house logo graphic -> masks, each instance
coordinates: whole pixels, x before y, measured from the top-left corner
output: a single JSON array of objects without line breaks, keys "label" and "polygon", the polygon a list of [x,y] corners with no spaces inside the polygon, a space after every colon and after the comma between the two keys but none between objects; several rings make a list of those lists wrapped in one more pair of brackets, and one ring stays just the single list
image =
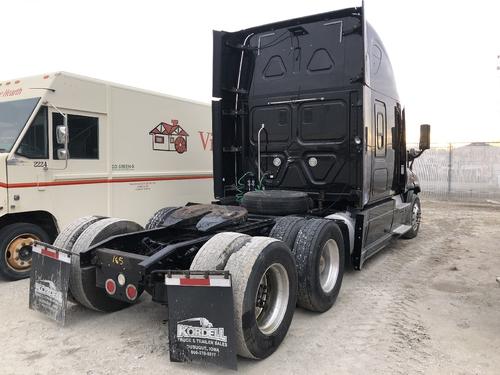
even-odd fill
[{"label": "house logo graphic", "polygon": [[152,137],[152,146],[153,150],[166,151],[175,151],[180,154],[182,154],[187,151],[187,139],[189,135],[178,123],[178,120],[171,120],[171,124],[164,122],[159,123],[156,127],[152,129],[149,133]]}]

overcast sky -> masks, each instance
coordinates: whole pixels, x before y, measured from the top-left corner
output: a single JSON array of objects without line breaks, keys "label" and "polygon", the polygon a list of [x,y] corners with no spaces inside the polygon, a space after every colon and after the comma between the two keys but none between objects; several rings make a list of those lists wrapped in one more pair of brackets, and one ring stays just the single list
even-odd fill
[{"label": "overcast sky", "polygon": [[[15,78],[62,70],[170,94],[208,102],[211,98],[212,50],[212,29],[233,31],[266,23],[358,5],[360,1],[229,0],[213,1],[88,0],[84,1],[50,0],[14,0],[1,2],[2,51],[0,58],[0,80]],[[407,111],[408,141],[418,140],[418,124],[431,123],[433,142],[464,141],[500,141],[500,72],[497,68],[500,51],[500,1],[435,1],[367,0],[367,17],[379,33],[392,60],[401,100]]]}]

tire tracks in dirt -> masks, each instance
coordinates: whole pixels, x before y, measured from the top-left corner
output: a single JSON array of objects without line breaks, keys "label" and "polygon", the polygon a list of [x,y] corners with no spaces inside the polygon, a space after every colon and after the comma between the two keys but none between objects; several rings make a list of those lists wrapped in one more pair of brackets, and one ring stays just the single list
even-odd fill
[{"label": "tire tracks in dirt", "polygon": [[[351,319],[355,328],[349,345],[379,352],[382,360],[379,368],[373,368],[373,360],[371,364],[371,370],[376,373],[385,373],[389,372],[398,374],[425,373],[428,366],[440,356],[431,345],[432,338],[419,312],[419,302],[426,294],[426,286],[432,278],[440,272],[442,263],[447,261],[451,252],[455,252],[457,248],[453,242],[456,235],[465,231],[472,231],[469,220],[452,217],[441,218],[440,228],[445,227],[450,229],[445,233],[439,233],[438,227],[426,226],[424,221],[418,237],[412,240],[398,240],[366,263],[364,270],[356,274],[356,287],[347,287],[344,292],[363,302],[357,304],[359,308],[352,312]],[[431,209],[429,214],[434,215]]]}]

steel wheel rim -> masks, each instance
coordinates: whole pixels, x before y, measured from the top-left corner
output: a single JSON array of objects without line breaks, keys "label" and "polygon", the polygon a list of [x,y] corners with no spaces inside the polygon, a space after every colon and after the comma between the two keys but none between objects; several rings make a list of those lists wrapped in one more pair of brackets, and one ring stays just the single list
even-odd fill
[{"label": "steel wheel rim", "polygon": [[320,285],[322,289],[325,293],[331,292],[335,287],[339,272],[340,260],[339,253],[339,249],[337,244],[335,240],[329,239],[324,245],[321,252],[319,263],[319,275]]},{"label": "steel wheel rim", "polygon": [[23,272],[29,269],[31,266],[32,261],[31,256],[31,249],[26,249],[31,245],[34,240],[41,240],[36,236],[29,233],[25,233],[17,236],[10,241],[6,248],[5,255],[6,264],[15,272]]},{"label": "steel wheel rim", "polygon": [[412,228],[415,232],[418,228],[420,223],[421,217],[420,209],[418,203],[416,203],[413,205],[412,214]]},{"label": "steel wheel rim", "polygon": [[283,265],[275,263],[266,269],[260,281],[255,300],[255,316],[258,327],[263,334],[270,335],[278,329],[282,322],[288,307],[289,295],[289,280],[287,272]]}]

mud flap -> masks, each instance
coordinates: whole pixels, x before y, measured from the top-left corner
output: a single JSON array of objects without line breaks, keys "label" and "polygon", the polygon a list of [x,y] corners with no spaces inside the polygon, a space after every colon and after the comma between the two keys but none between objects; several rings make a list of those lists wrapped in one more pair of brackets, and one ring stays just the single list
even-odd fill
[{"label": "mud flap", "polygon": [[165,283],[167,287],[169,323],[169,338],[170,360],[174,362],[206,362],[230,369],[237,369],[236,349],[234,319],[233,298],[230,274],[226,271],[212,271],[208,272],[190,271],[170,271],[165,276]]},{"label": "mud flap", "polygon": [[35,241],[32,247],[32,264],[30,280],[29,308],[36,311],[40,312],[50,318],[64,325],[71,264],[71,254],[63,250],[41,242]]}]

